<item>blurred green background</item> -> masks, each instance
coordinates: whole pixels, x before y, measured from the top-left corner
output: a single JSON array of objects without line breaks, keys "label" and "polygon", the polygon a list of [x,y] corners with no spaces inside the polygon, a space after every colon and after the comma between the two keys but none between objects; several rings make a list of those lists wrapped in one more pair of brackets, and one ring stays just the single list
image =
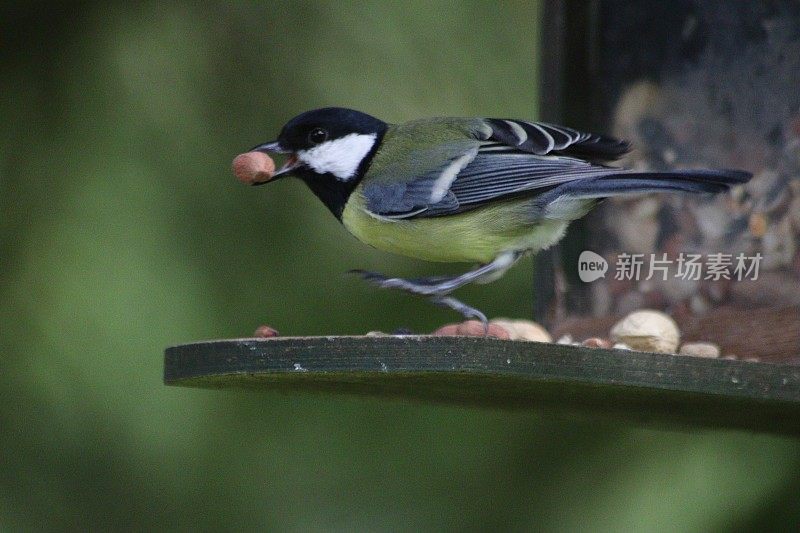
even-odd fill
[{"label": "blurred green background", "polygon": [[[373,290],[342,272],[358,267],[406,275],[440,273],[449,269],[385,255],[356,242],[300,183],[289,181],[254,189],[236,183],[228,167],[233,155],[272,138],[288,117],[323,104],[354,107],[394,122],[435,114],[537,117],[537,59],[549,49],[538,42],[542,8],[539,2],[420,2],[262,3],[11,2],[0,7],[0,400],[0,530],[168,529],[357,530],[579,530],[722,531],[797,523],[800,518],[800,442],[735,432],[668,432],[568,420],[546,420],[531,414],[318,395],[202,391],[162,386],[162,350],[167,345],[208,338],[247,336],[263,322],[286,334],[358,333],[401,326],[427,332],[455,316],[405,295]],[[465,299],[493,315],[529,316],[531,303],[530,262],[525,262],[496,284],[462,291]]]}]

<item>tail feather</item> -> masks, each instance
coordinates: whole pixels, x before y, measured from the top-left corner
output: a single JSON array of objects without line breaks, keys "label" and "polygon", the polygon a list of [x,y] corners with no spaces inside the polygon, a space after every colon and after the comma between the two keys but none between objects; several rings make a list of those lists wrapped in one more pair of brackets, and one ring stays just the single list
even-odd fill
[{"label": "tail feather", "polygon": [[594,178],[570,181],[560,185],[539,196],[536,202],[538,207],[537,212],[547,218],[566,220],[574,220],[584,215],[599,200],[610,197],[637,195],[662,192],[702,193],[713,194],[723,192],[733,186],[745,183],[752,177],[751,173],[735,170],[718,170],[682,170],[663,172],[638,172],[624,171],[614,172]]},{"label": "tail feather", "polygon": [[559,197],[566,196],[573,198],[603,198],[615,196],[635,195],[658,192],[719,193],[733,186],[745,183],[752,177],[751,173],[735,170],[679,170],[666,172],[635,172],[625,171],[615,172],[589,179],[570,181],[552,189],[538,198],[543,206]]}]

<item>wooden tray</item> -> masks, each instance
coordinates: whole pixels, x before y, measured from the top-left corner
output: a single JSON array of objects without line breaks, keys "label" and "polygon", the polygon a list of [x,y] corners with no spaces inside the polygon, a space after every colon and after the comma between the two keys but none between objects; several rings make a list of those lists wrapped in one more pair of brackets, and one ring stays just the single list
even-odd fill
[{"label": "wooden tray", "polygon": [[215,340],[175,346],[165,349],[165,384],[197,387],[303,391],[314,390],[497,407],[532,409],[545,415],[615,419],[647,425],[743,429],[800,436],[800,366],[681,356],[474,337],[397,336],[374,337],[334,336]]}]

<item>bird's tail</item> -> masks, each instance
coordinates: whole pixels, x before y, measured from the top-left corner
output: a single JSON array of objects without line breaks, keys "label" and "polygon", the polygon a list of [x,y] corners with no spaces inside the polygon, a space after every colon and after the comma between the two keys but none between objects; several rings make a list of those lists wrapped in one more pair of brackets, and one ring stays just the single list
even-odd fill
[{"label": "bird's tail", "polygon": [[749,173],[737,170],[714,170],[680,170],[664,172],[626,172],[612,173],[591,179],[571,181],[556,188],[560,190],[558,195],[568,195],[572,197],[594,198],[662,192],[720,193],[735,185],[746,183],[753,176]]},{"label": "bird's tail", "polygon": [[[585,179],[574,180],[562,184],[539,196],[537,202],[547,218],[572,219],[582,216],[589,209],[586,200],[599,200],[610,197],[638,195],[651,193],[666,192],[707,193],[713,194],[725,191],[731,187],[748,182],[753,175],[745,171],[716,169],[702,170],[687,169],[663,172],[651,172],[611,171],[607,174]],[[587,202],[593,206],[595,202]]]}]

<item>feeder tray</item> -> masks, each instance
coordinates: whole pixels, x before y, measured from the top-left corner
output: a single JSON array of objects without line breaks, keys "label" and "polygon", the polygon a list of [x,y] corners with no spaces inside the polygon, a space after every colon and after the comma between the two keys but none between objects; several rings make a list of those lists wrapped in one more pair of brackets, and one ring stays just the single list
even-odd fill
[{"label": "feeder tray", "polygon": [[547,416],[616,420],[661,427],[741,429],[800,436],[800,366],[704,358],[475,337],[393,336],[378,337],[334,336],[218,340],[173,346],[165,350],[165,384],[193,387],[352,393],[382,397],[506,408],[529,409]]}]

